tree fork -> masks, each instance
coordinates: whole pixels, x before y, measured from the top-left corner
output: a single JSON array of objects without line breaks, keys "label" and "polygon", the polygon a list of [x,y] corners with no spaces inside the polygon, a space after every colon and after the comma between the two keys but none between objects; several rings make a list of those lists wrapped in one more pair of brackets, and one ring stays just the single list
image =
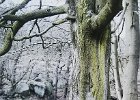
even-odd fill
[{"label": "tree fork", "polygon": [[[110,22],[118,12],[122,9],[122,5],[121,4],[122,0],[117,1],[113,0],[110,0],[106,1],[105,5],[101,3],[105,3],[101,0],[100,3],[100,5],[104,5],[103,6],[100,11],[97,15],[93,14],[92,16],[87,16],[89,10],[91,10],[93,12],[98,9],[91,9],[89,2],[91,3],[90,0],[80,0],[77,7],[77,12],[78,20],[77,22],[79,27],[78,28],[78,32],[77,37],[80,63],[80,99],[82,100],[86,100],[86,95],[87,89],[86,91],[87,85],[87,76],[90,70],[92,82],[93,83],[93,87],[92,91],[93,95],[96,100],[108,100],[109,98],[109,93],[108,95],[109,90],[109,83],[104,83],[104,81],[108,81],[105,76],[107,70],[105,69],[107,61],[105,60],[109,54],[107,54],[109,50],[108,46],[110,46],[108,44],[110,40],[110,31],[109,24]],[[105,90],[105,88],[108,89],[108,90]],[[95,8],[97,7],[92,7]]]}]

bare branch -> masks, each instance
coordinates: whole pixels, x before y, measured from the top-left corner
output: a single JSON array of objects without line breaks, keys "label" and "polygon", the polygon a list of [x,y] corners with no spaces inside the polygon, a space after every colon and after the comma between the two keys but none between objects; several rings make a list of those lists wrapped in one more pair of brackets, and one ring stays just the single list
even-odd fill
[{"label": "bare branch", "polygon": [[35,25],[37,26],[38,32],[39,34],[41,32],[40,28],[38,24],[37,19]]},{"label": "bare branch", "polygon": [[[19,10],[23,8],[27,5],[27,3],[31,1],[32,0],[24,0],[21,4],[14,8],[10,9],[2,14],[0,15],[1,19],[0,21],[1,23],[0,24],[1,26],[5,24],[6,24],[6,20],[2,18],[5,18],[2,16],[13,15]],[[1,0],[4,2],[6,0]],[[16,18],[12,19],[13,20],[18,21],[14,19]],[[18,19],[18,18],[17,17],[17,19]],[[20,19],[19,18],[19,20],[20,20]]]},{"label": "bare branch", "polygon": [[16,20],[20,21],[27,22],[32,20],[35,19],[41,18],[48,17],[60,14],[63,14],[67,12],[68,7],[65,3],[65,5],[58,7],[48,8],[43,10],[39,10],[28,13],[22,15],[16,16],[18,15],[13,15],[9,14],[9,15],[2,16],[4,20],[18,21]]},{"label": "bare branch", "polygon": [[124,18],[125,13],[129,4],[127,3],[126,3],[125,7],[121,15],[120,21],[119,22],[116,27],[117,28],[113,28],[115,29],[110,33],[113,33],[118,29]]},{"label": "bare branch", "polygon": [[23,2],[12,10],[11,13],[12,14],[14,15],[17,11],[25,7],[31,0],[24,0]]},{"label": "bare branch", "polygon": [[[34,23],[29,33],[29,37],[31,33],[34,28],[35,24],[37,26],[39,34],[41,32],[39,26],[37,22],[38,20],[37,18],[34,22]],[[40,0],[40,4],[38,9],[41,9],[42,5],[42,0]],[[31,38],[30,41],[31,43]],[[42,38],[41,37],[41,39],[42,39]]]},{"label": "bare branch", "polygon": [[30,35],[34,28],[36,23],[37,23],[37,19],[36,19],[33,24],[29,32],[29,36]]},{"label": "bare branch", "polygon": [[119,34],[118,35],[118,41],[119,43],[121,33],[122,33],[124,26],[125,19],[123,19],[123,22],[121,30]]},{"label": "bare branch", "polygon": [[21,39],[14,38],[14,41],[21,41],[25,39],[29,39],[35,37],[39,37],[43,35],[47,32],[52,28],[57,25],[59,25],[67,21],[66,19],[63,19],[59,21],[52,24],[52,26],[51,26],[43,32],[39,34],[32,35],[27,37],[19,38]]},{"label": "bare branch", "polygon": [[[25,23],[34,19],[42,18],[52,16],[59,14],[63,14],[67,12],[68,8],[68,5],[65,4],[65,5],[58,7],[53,7],[42,10],[35,11],[25,14],[17,16],[15,15],[10,14],[8,15],[4,15],[2,20],[1,21],[0,25],[3,26],[4,26],[7,20],[15,21],[11,29],[10,29],[6,32],[4,41],[3,45],[0,49],[0,56],[1,56],[7,53],[10,49],[11,48],[14,37],[17,33],[18,31]],[[21,40],[28,39],[34,37],[38,37],[44,34],[50,29],[55,26],[54,24],[45,31],[38,35],[39,34],[28,37],[25,37]],[[25,5],[21,7],[21,8],[25,6],[26,3],[27,5],[27,2],[23,4]],[[16,10],[12,12],[13,14],[18,10]],[[28,0],[28,3],[29,1],[31,0]],[[65,22],[64,20],[63,24]],[[27,0],[24,0],[26,1],[27,1]],[[61,22],[60,23],[61,25]]]},{"label": "bare branch", "polygon": [[42,45],[43,49],[45,49],[44,40],[43,41],[43,36],[40,36],[40,37],[42,41]]},{"label": "bare branch", "polygon": [[[8,10],[1,14],[1,18],[2,17],[6,15],[15,15],[15,13],[19,10],[23,8],[27,5],[29,1],[32,1],[30,0],[24,0],[21,4],[15,7]],[[2,18],[1,22],[3,20]],[[4,1],[5,1],[6,0],[4,0]]]},{"label": "bare branch", "polygon": [[39,10],[40,8],[41,10],[42,4],[42,0],[40,0]]}]

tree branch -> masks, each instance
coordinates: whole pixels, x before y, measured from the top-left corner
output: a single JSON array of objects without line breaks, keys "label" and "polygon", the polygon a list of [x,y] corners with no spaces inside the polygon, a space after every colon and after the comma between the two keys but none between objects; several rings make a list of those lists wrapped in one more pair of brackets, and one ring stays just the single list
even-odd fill
[{"label": "tree branch", "polygon": [[65,5],[58,7],[48,8],[43,10],[39,10],[24,14],[22,15],[18,15],[20,16],[10,14],[8,15],[2,16],[4,20],[5,20],[18,21],[16,20],[26,22],[30,21],[34,19],[48,17],[60,14],[62,14],[66,13],[68,9],[68,5],[66,3]]},{"label": "tree branch", "polygon": [[[13,42],[14,37],[18,31],[25,23],[34,19],[47,17],[52,16],[59,14],[63,14],[67,12],[68,8],[68,5],[62,5],[64,6],[50,8],[42,10],[35,11],[25,14],[17,16],[15,15],[10,14],[8,15],[4,15],[3,17],[4,23],[3,21],[0,23],[1,25],[5,24],[5,22],[4,24],[5,20],[8,20],[15,21],[13,25],[13,27],[12,25],[10,30],[9,28],[7,32],[6,32],[4,41],[3,45],[0,49],[0,56],[1,56],[7,53],[10,49],[12,45],[12,40]],[[37,37],[44,34],[50,29],[56,25],[52,25],[49,29],[38,35],[29,36],[31,37],[29,38],[33,37],[37,36]],[[14,13],[16,11],[18,11],[16,10],[14,11],[12,12]],[[24,37],[25,40],[28,37]],[[24,0],[27,1],[31,1],[29,0]]]},{"label": "tree branch", "polygon": [[3,45],[0,49],[0,56],[1,56],[7,53],[10,49],[12,45],[13,38],[21,27],[25,24],[23,23],[22,23],[18,21],[14,23],[11,29],[8,29],[5,36]]},{"label": "tree branch", "polygon": [[30,36],[25,37],[21,38],[17,39],[19,38],[14,38],[14,41],[21,41],[26,39],[30,39],[34,37],[39,37],[43,35],[47,32],[52,28],[57,25],[59,25],[67,21],[66,19],[61,19],[63,20],[59,20],[59,21],[52,24],[52,26],[51,26],[41,33],[32,35]]},{"label": "tree branch", "polygon": [[106,4],[101,10],[98,15],[95,16],[94,14],[91,18],[91,26],[94,31],[100,30],[104,29],[106,25],[110,23],[110,22],[119,11],[122,10],[122,0],[108,0],[108,2]]},{"label": "tree branch", "polygon": [[129,4],[127,2],[125,6],[125,7],[120,17],[121,17],[120,20],[114,29],[111,33],[113,33],[117,30],[124,19],[124,16],[126,11]]},{"label": "tree branch", "polygon": [[[6,21],[3,16],[11,15],[15,15],[16,12],[21,9],[25,7],[31,0],[24,0],[22,3],[14,8],[10,9],[2,14],[0,16],[2,19],[0,21],[1,21],[0,25],[2,23],[3,26],[6,22]],[[4,1],[6,0],[2,0]]]},{"label": "tree branch", "polygon": [[12,10],[11,13],[12,14],[14,15],[17,11],[25,7],[31,0],[24,0],[23,2]]}]

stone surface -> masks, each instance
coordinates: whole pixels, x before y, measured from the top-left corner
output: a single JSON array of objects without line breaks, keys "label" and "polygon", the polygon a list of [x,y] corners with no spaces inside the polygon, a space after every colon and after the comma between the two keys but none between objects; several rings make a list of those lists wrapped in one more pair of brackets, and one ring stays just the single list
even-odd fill
[{"label": "stone surface", "polygon": [[29,86],[26,82],[21,82],[17,85],[16,89],[16,93],[18,93],[22,95],[23,96],[28,96],[30,91]]}]

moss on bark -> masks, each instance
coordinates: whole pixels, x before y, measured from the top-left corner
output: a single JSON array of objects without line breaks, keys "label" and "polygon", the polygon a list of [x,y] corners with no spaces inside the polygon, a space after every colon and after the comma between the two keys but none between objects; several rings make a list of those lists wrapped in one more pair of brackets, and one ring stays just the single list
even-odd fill
[{"label": "moss on bark", "polygon": [[0,56],[4,55],[5,54],[10,50],[12,46],[12,42],[14,37],[17,33],[18,31],[24,24],[23,22],[16,21],[11,28],[12,29],[8,29],[5,35],[3,46],[0,48]]},{"label": "moss on bark", "polygon": [[103,29],[105,30],[99,31],[101,30],[96,31],[92,30],[91,26],[91,22],[89,17],[86,16],[86,12],[88,11],[88,0],[81,0],[81,1],[78,6],[77,12],[78,18],[78,31],[77,36],[79,52],[80,66],[80,100],[86,100],[86,96],[87,88],[88,77],[89,73],[90,73],[93,85],[92,91],[93,95],[96,99],[97,100],[103,100],[104,94],[105,76],[105,58],[107,46],[107,44],[109,37],[110,32],[108,28]]}]

